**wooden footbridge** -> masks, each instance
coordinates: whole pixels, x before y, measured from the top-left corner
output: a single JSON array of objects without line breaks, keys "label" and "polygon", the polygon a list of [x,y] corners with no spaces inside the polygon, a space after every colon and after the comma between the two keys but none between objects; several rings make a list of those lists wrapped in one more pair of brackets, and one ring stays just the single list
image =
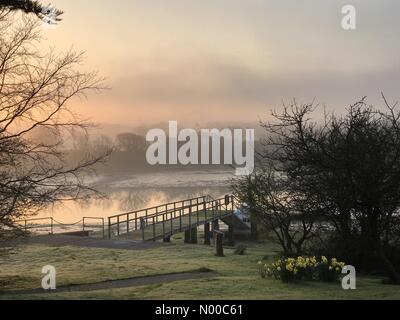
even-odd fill
[{"label": "wooden footbridge", "polygon": [[[233,242],[233,231],[238,229],[249,230],[250,226],[249,222],[243,220],[243,216],[236,214],[237,202],[232,195],[227,195],[221,198],[215,199],[210,196],[203,196],[164,204],[157,206],[115,215],[105,218],[84,217],[80,221],[69,224],[63,224],[56,221],[53,217],[22,220],[18,222],[22,230],[29,232],[33,235],[38,234],[35,230],[42,234],[60,234],[106,238],[138,240],[145,241],[155,241],[160,240],[169,241],[174,234],[185,232],[185,242],[197,242],[197,228],[201,226],[204,230],[205,243],[209,243],[212,232],[219,229],[219,221],[223,221],[228,227],[229,242]],[[93,224],[96,220],[101,223]]]},{"label": "wooden footbridge", "polygon": [[204,226],[205,242],[208,242],[211,235],[210,226],[213,230],[218,229],[218,221],[222,219],[228,226],[228,233],[231,241],[233,238],[233,232],[234,226],[241,228],[250,228],[247,224],[235,216],[235,198],[231,195],[227,195],[223,198],[215,199],[209,196],[205,196],[178,201],[140,210],[129,212],[108,217],[108,238],[120,237],[146,241],[150,240],[154,241],[162,239],[168,242],[173,234],[185,232],[185,242],[197,242],[197,227]]}]

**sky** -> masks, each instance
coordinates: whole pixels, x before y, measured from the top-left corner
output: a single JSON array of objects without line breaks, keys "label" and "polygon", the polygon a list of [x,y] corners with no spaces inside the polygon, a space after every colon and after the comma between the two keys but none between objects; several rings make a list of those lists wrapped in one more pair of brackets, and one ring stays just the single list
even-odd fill
[{"label": "sky", "polygon": [[53,0],[53,4],[64,11],[63,20],[56,28],[43,30],[46,40],[42,47],[54,47],[62,51],[72,48],[86,52],[85,68],[98,70],[112,88],[100,94],[89,95],[87,102],[74,101],[73,106],[79,113],[95,122],[133,126],[176,120],[186,123],[229,122],[256,122],[259,118],[268,119],[271,109],[279,110],[283,101],[287,102],[294,98],[302,104],[313,100],[340,114],[350,104],[367,95],[371,104],[381,105],[380,92],[384,91],[390,102],[400,98],[400,44],[398,40],[400,5],[399,0],[353,0],[357,15],[357,29],[346,31],[341,26],[342,15],[341,8],[349,1],[291,0],[96,0]]}]

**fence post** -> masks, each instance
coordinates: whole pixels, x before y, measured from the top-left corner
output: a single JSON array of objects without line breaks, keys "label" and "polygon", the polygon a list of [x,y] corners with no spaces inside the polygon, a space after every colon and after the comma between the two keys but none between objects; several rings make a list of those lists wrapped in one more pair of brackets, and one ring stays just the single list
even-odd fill
[{"label": "fence post", "polygon": [[180,233],[182,230],[182,211],[180,208],[179,213],[180,228],[179,226]]},{"label": "fence post", "polygon": [[119,237],[120,233],[120,216],[117,216],[117,234]]},{"label": "fence post", "polygon": [[165,213],[162,214],[162,220],[163,218],[162,222],[163,234],[163,238],[165,238]]},{"label": "fence post", "polygon": [[210,223],[208,222],[207,221],[204,225],[204,244],[206,245],[210,245]]},{"label": "fence post", "polygon": [[216,247],[216,256],[221,257],[225,256],[224,255],[223,250],[223,233],[220,231],[214,231],[214,234],[216,239],[215,243]]},{"label": "fence post", "polygon": [[82,231],[85,231],[85,217],[83,217],[83,220]]},{"label": "fence post", "polygon": [[191,221],[192,209],[190,205],[189,210],[189,237],[191,240],[191,230],[192,226],[190,225],[192,225]]},{"label": "fence post", "polygon": [[104,218],[102,218],[102,230],[103,240],[105,237],[105,231]]},{"label": "fence post", "polygon": [[156,235],[155,226],[155,222],[154,215],[152,219],[153,221],[153,241],[156,241],[156,236],[155,233]]},{"label": "fence post", "polygon": [[129,233],[129,214],[127,214],[126,217],[126,223],[127,221],[126,226],[126,233]]},{"label": "fence post", "polygon": [[135,212],[135,231],[137,231],[137,212]]},{"label": "fence post", "polygon": [[51,234],[53,234],[53,219],[51,216]]},{"label": "fence post", "polygon": [[171,217],[170,215],[171,221],[171,235],[172,235],[174,230],[172,229],[174,229],[173,226],[174,221],[175,217],[175,210],[173,211],[174,213],[173,215],[171,211]]},{"label": "fence post", "polygon": [[199,225],[199,209],[198,198],[197,200],[196,207],[197,213],[196,211],[197,221],[197,225]]},{"label": "fence post", "polygon": [[234,219],[232,214],[230,217],[231,222],[228,226],[228,233],[229,245],[232,246],[234,245],[234,228],[233,223]]},{"label": "fence post", "polygon": [[143,217],[141,217],[140,220],[140,228],[142,232],[142,239],[144,242],[145,238],[145,228],[146,226],[145,221]]},{"label": "fence post", "polygon": [[111,239],[111,219],[112,218],[108,217],[108,238]]}]

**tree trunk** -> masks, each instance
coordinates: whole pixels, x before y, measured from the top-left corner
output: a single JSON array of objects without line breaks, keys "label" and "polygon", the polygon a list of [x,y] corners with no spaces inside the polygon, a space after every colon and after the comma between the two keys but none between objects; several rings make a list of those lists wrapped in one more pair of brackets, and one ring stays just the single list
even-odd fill
[{"label": "tree trunk", "polygon": [[384,267],[387,272],[390,279],[393,284],[400,284],[400,275],[396,270],[393,265],[388,258],[387,258],[385,253],[381,246],[379,246],[377,250],[377,255],[380,259]]}]

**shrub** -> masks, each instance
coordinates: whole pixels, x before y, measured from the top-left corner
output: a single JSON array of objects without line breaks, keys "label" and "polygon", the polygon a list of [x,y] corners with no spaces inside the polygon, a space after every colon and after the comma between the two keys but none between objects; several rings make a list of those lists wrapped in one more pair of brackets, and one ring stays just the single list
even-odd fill
[{"label": "shrub", "polygon": [[344,265],[346,265],[342,262],[338,262],[336,258],[332,258],[330,262],[325,256],[321,256],[321,262],[316,265],[316,267],[318,275],[318,279],[323,282],[332,282],[337,281]]},{"label": "shrub", "polygon": [[313,280],[317,280],[325,282],[332,282],[337,280],[345,263],[343,262],[338,262],[336,258],[332,258],[330,261],[324,256],[318,261],[316,257],[304,257],[300,256],[296,258],[288,258],[280,259],[271,264],[263,264],[261,260],[258,263],[258,271],[261,277],[265,278],[266,276],[273,277],[284,282],[291,282],[302,279],[310,281]]},{"label": "shrub", "polygon": [[245,245],[241,244],[239,244],[236,248],[234,252],[234,254],[239,255],[244,255],[247,249],[247,247]]}]

